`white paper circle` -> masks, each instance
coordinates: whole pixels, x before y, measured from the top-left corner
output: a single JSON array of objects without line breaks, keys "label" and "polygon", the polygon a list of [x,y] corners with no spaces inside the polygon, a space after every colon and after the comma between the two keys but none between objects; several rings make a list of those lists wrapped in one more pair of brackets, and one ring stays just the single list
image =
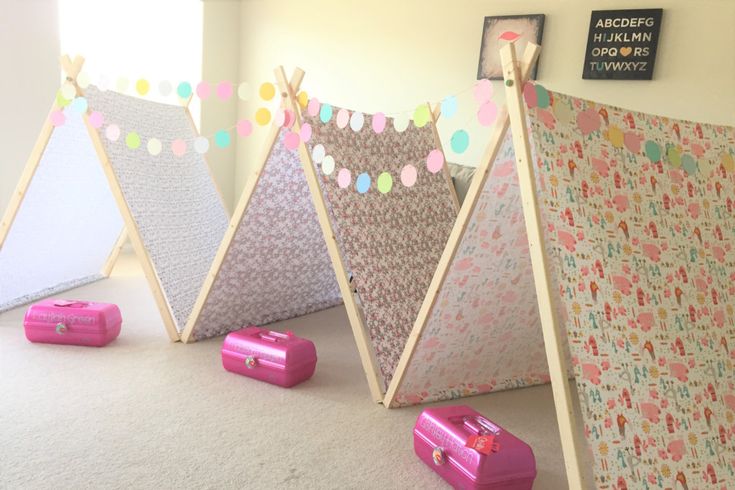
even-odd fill
[{"label": "white paper circle", "polygon": [[280,127],[284,126],[285,122],[285,112],[283,109],[279,108],[276,112],[274,119],[274,123],[278,126]]},{"label": "white paper circle", "polygon": [[364,124],[364,117],[363,113],[359,112],[354,112],[351,117],[350,122],[350,126],[353,131],[358,132],[361,130]]},{"label": "white paper circle", "polygon": [[77,84],[80,88],[85,89],[89,86],[90,82],[90,78],[88,74],[86,72],[82,72],[80,73],[79,73],[76,80]]},{"label": "white paper circle", "polygon": [[401,132],[405,131],[408,127],[410,122],[410,118],[406,115],[399,115],[393,119],[393,124],[394,128],[397,132]]},{"label": "white paper circle", "polygon": [[194,144],[194,148],[197,153],[202,154],[206,153],[209,149],[210,145],[209,141],[206,137],[200,136],[195,139]]},{"label": "white paper circle", "polygon": [[246,101],[250,99],[251,91],[251,90],[250,86],[248,82],[242,82],[238,87],[238,96],[241,100]]},{"label": "white paper circle", "polygon": [[117,79],[116,86],[116,91],[122,93],[123,93],[127,92],[129,85],[129,81],[126,77],[122,76]]},{"label": "white paper circle", "polygon": [[162,145],[161,141],[155,138],[152,138],[148,140],[147,145],[147,149],[149,153],[150,154],[154,156],[159,155],[162,149]]},{"label": "white paper circle", "polygon": [[105,91],[109,89],[110,83],[110,82],[109,78],[105,75],[101,75],[97,82],[97,86],[101,91]]},{"label": "white paper circle", "polygon": [[67,82],[62,85],[61,90],[61,94],[63,98],[70,101],[76,97],[76,90],[73,84]]},{"label": "white paper circle", "polygon": [[326,155],[323,160],[321,164],[322,172],[325,175],[331,175],[335,168],[335,162],[334,158],[330,155]]},{"label": "white paper circle", "polygon": [[313,148],[312,153],[312,158],[314,162],[318,164],[323,162],[322,161],[324,160],[326,153],[324,146],[320,144],[318,144]]},{"label": "white paper circle", "polygon": [[159,92],[160,95],[166,97],[170,95],[173,89],[172,85],[170,81],[164,80],[166,81],[161,81],[158,86]]}]

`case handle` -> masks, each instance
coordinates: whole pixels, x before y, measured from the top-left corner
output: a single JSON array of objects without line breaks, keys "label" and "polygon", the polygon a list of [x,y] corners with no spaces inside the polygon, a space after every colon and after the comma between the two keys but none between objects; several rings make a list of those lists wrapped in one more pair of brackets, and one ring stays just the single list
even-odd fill
[{"label": "case handle", "polygon": [[55,301],[54,302],[54,306],[61,307],[78,307],[82,308],[86,307],[90,304],[89,303],[84,301],[57,300]]},{"label": "case handle", "polygon": [[465,416],[463,420],[465,429],[466,428],[476,435],[484,435],[490,433],[496,435],[501,432],[501,428],[482,416]]},{"label": "case handle", "polygon": [[278,342],[284,340],[288,340],[293,337],[294,333],[290,332],[283,333],[275,331],[269,331],[267,332],[260,332],[259,335],[261,339],[273,342]]}]

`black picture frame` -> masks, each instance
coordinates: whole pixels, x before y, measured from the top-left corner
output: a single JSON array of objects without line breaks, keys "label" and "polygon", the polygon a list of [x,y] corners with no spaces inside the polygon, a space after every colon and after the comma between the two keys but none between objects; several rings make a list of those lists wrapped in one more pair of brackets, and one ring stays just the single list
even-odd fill
[{"label": "black picture frame", "polygon": [[[545,14],[518,14],[520,15],[486,16],[484,20],[477,74],[477,79],[503,80],[503,74],[499,56],[499,50],[506,41],[499,39],[498,35],[506,31],[518,32],[521,36],[515,41],[519,56],[523,54],[526,44],[530,41],[540,45],[542,40],[545,20]],[[539,60],[537,60],[531,71],[530,78],[536,80]]]}]

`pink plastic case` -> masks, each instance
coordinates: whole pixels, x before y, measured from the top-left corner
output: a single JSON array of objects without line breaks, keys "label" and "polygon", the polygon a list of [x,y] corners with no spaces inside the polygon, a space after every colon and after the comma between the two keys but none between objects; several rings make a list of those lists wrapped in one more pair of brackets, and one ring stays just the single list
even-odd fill
[{"label": "pink plastic case", "polygon": [[297,337],[291,333],[283,333],[272,331],[254,326],[250,326],[231,333],[226,336],[221,351],[223,367],[227,370],[239,374],[285,387],[290,387],[309,379],[315,371],[317,356],[314,344],[309,340]]},{"label": "pink plastic case", "polygon": [[113,304],[63,300],[57,299],[47,299],[32,305],[28,309],[24,318],[24,327],[26,338],[32,342],[76,345],[101,347],[107,345],[119,335],[121,329],[122,319],[119,308]]},{"label": "pink plastic case", "polygon": [[448,406],[425,409],[420,415],[414,428],[414,448],[416,453],[425,463],[456,489],[476,489],[531,490],[536,474],[536,465],[532,449],[525,443],[507,431],[496,425],[468,406]]}]

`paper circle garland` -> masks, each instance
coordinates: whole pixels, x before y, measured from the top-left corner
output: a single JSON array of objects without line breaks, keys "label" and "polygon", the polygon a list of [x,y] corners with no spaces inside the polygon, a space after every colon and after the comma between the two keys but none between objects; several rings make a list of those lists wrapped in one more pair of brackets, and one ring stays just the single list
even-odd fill
[{"label": "paper circle garland", "polygon": [[654,163],[660,161],[661,157],[661,150],[658,144],[655,141],[647,140],[644,146],[644,150],[647,157]]},{"label": "paper circle garland", "polygon": [[285,112],[282,108],[278,108],[280,109],[277,109],[274,117],[274,124],[280,127],[284,127],[286,119]]},{"label": "paper circle garland", "polygon": [[65,122],[65,116],[62,110],[56,110],[51,113],[50,117],[50,121],[51,123],[54,127],[58,127],[62,126]]},{"label": "paper circle garland", "polygon": [[253,127],[251,121],[245,119],[238,121],[236,126],[236,130],[239,136],[243,137],[247,137],[252,133]]},{"label": "paper circle garland", "polygon": [[239,84],[238,89],[238,96],[242,101],[246,101],[250,99],[250,86],[248,82],[243,82]]},{"label": "paper circle garland", "polygon": [[200,99],[205,100],[210,96],[211,92],[211,87],[209,83],[205,81],[201,81],[196,87],[196,91],[197,95]]},{"label": "paper circle garland", "polygon": [[444,156],[442,152],[437,149],[433,149],[429,154],[427,158],[426,164],[428,169],[430,173],[435,174],[442,170],[444,163]]},{"label": "paper circle garland", "polygon": [[150,89],[150,85],[148,81],[144,79],[138,79],[135,86],[136,91],[139,95],[144,96],[148,93]]},{"label": "paper circle garland", "polygon": [[319,164],[324,160],[326,153],[325,147],[321,144],[316,144],[312,150],[312,158],[313,162]]},{"label": "paper circle garland", "polygon": [[88,108],[88,100],[84,97],[76,97],[71,103],[70,107],[72,111],[78,114],[81,114],[86,112]]},{"label": "paper circle garland", "polygon": [[170,95],[173,89],[172,90],[172,85],[169,81],[165,80],[160,82],[159,81],[158,90],[160,95],[166,97]]},{"label": "paper circle garland", "polygon": [[721,162],[720,162],[722,166],[727,172],[731,172],[735,170],[735,158],[730,154],[724,151],[721,156]]},{"label": "paper circle garland", "polygon": [[479,104],[483,104],[491,99],[493,91],[493,87],[491,81],[487,79],[480,79],[475,85],[473,89],[473,95],[475,99]]},{"label": "paper circle garland", "polygon": [[302,109],[307,107],[307,106],[309,102],[308,94],[304,91],[300,91],[297,95],[297,100]]},{"label": "paper circle garland", "polygon": [[172,142],[171,147],[172,152],[175,156],[179,157],[183,156],[186,152],[187,147],[186,142],[181,139],[177,139]]},{"label": "paper circle garland", "polygon": [[209,141],[206,137],[200,136],[195,139],[194,144],[194,150],[199,154],[206,154],[209,149],[210,145]]},{"label": "paper circle garland", "polygon": [[313,98],[309,100],[307,107],[307,113],[312,117],[316,117],[320,112],[320,103],[318,99],[314,98]]},{"label": "paper circle garland", "polygon": [[327,104],[323,104],[320,108],[319,113],[320,120],[324,123],[328,123],[331,119],[333,115],[333,109],[331,105]]},{"label": "paper circle garland", "polygon": [[221,100],[225,100],[229,99],[232,95],[233,91],[233,87],[231,81],[222,81],[218,83],[216,89],[216,93],[217,97]]},{"label": "paper circle garland", "polygon": [[409,117],[405,115],[401,115],[393,118],[393,126],[396,132],[404,132],[408,128],[410,121]]},{"label": "paper circle garland", "polygon": [[295,121],[294,111],[287,109],[284,112],[284,122],[283,126],[288,128],[292,127]]},{"label": "paper circle garland", "polygon": [[457,130],[451,137],[450,144],[453,152],[459,154],[464,153],[467,149],[469,145],[469,134],[464,130]]},{"label": "paper circle garland", "polygon": [[523,87],[523,96],[527,106],[530,108],[534,108],[538,105],[538,101],[537,92],[533,83],[529,82],[526,82]]},{"label": "paper circle garland", "polygon": [[417,171],[416,167],[410,164],[406,164],[401,171],[400,178],[402,184],[406,187],[411,187],[416,184],[417,178]]},{"label": "paper circle garland", "polygon": [[331,175],[335,168],[335,160],[331,155],[327,155],[323,157],[321,164],[322,171],[324,175]]},{"label": "paper circle garland", "polygon": [[104,119],[102,113],[95,111],[89,115],[88,120],[92,127],[98,129],[103,125]]},{"label": "paper circle garland", "polygon": [[307,142],[311,139],[313,130],[312,129],[311,125],[308,123],[304,123],[301,127],[299,134],[301,141],[306,142]]},{"label": "paper circle garland", "polygon": [[271,119],[271,115],[270,111],[266,108],[259,108],[255,114],[255,119],[257,124],[264,126],[269,123]]},{"label": "paper circle garland", "polygon": [[177,87],[177,93],[180,98],[187,98],[191,96],[192,92],[192,88],[190,83],[186,82],[181,82]]},{"label": "paper circle garland", "polygon": [[364,124],[364,114],[360,112],[354,112],[350,118],[350,128],[355,132],[359,132],[363,128]]},{"label": "paper circle garland", "polygon": [[61,94],[64,99],[70,101],[76,97],[76,89],[73,84],[67,82],[62,85],[61,90]]},{"label": "paper circle garland", "polygon": [[62,94],[60,89],[56,95],[56,105],[61,108],[65,107],[69,105],[71,101],[71,100],[66,99]]},{"label": "paper circle garland", "polygon": [[456,114],[458,107],[457,98],[454,96],[449,96],[444,99],[441,104],[441,115],[446,118],[450,118]]},{"label": "paper circle garland", "polygon": [[388,193],[391,191],[393,184],[393,180],[392,175],[388,172],[382,172],[378,177],[377,181],[377,185],[378,191],[384,194]]},{"label": "paper circle garland", "polygon": [[383,132],[386,126],[386,117],[383,112],[379,112],[374,114],[372,118],[372,128],[375,133],[379,134]]},{"label": "paper circle garland", "polygon": [[136,132],[131,132],[126,135],[126,139],[125,140],[126,144],[129,149],[136,149],[140,146],[141,142],[140,137]]},{"label": "paper circle garland", "polygon": [[424,127],[429,121],[431,116],[429,107],[425,103],[417,107],[414,112],[413,117],[414,125],[419,128]]},{"label": "paper circle garland", "polygon": [[534,84],[536,93],[537,103],[538,107],[542,109],[548,108],[551,102],[550,95],[548,91],[542,85],[538,84]]},{"label": "paper circle garland", "polygon": [[114,142],[118,140],[120,136],[120,129],[117,125],[113,124],[109,124],[111,125],[108,125],[105,131],[105,135],[107,139]]},{"label": "paper circle garland", "polygon": [[215,144],[220,148],[226,148],[230,145],[231,141],[231,136],[228,130],[220,130],[215,133]]},{"label": "paper circle garland", "polygon": [[157,156],[162,150],[162,146],[161,141],[155,138],[152,138],[148,140],[147,145],[147,149],[149,153],[153,156]]},{"label": "paper circle garland", "polygon": [[692,156],[688,154],[684,154],[681,158],[681,166],[689,175],[693,175],[697,172],[698,168],[697,162]]},{"label": "paper circle garland", "polygon": [[299,134],[293,131],[288,131],[284,137],[284,144],[287,149],[291,151],[295,150],[299,145],[301,140],[300,139]]},{"label": "paper circle garland", "polygon": [[348,111],[347,110],[342,108],[338,111],[336,119],[336,123],[338,128],[343,129],[346,127],[349,122],[350,115]]},{"label": "paper circle garland", "polygon": [[338,171],[337,180],[338,186],[343,189],[349,187],[351,180],[351,173],[347,168],[343,168]]},{"label": "paper circle garland", "polygon": [[260,85],[259,91],[259,95],[261,99],[268,101],[274,98],[276,92],[275,87],[271,82],[266,82]]},{"label": "paper circle garland", "polygon": [[371,181],[370,177],[368,173],[362,173],[357,177],[355,186],[358,193],[363,194],[369,191],[371,185]]},{"label": "paper circle garland", "polygon": [[484,126],[492,126],[496,120],[498,111],[496,104],[492,101],[487,101],[480,106],[477,113],[477,117],[480,124]]}]

